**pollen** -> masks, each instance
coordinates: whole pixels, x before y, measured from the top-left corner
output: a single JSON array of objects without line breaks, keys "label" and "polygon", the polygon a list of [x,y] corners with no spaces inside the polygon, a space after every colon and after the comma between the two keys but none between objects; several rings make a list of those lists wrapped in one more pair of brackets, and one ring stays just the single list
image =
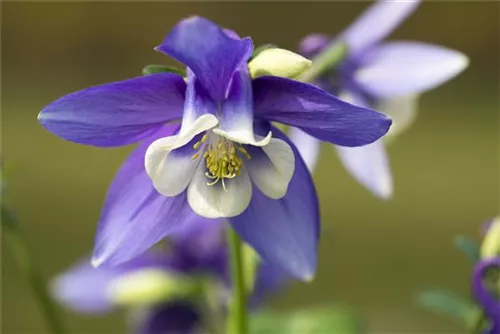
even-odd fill
[{"label": "pollen", "polygon": [[251,158],[250,154],[239,144],[230,141],[224,138],[219,137],[217,142],[209,145],[209,147],[203,155],[205,159],[207,171],[205,174],[211,181],[206,184],[209,186],[216,185],[220,180],[225,191],[227,191],[224,179],[233,179],[239,175],[243,167],[243,161],[238,153],[239,153],[249,160]]}]

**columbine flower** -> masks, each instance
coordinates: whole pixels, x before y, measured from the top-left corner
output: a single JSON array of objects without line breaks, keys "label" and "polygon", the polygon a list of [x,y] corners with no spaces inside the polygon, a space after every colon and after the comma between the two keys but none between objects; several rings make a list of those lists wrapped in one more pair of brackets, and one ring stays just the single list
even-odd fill
[{"label": "columbine flower", "polygon": [[[313,86],[274,76],[265,76],[252,80],[248,73],[247,61],[252,52],[252,41],[248,38],[240,38],[203,18],[193,17],[178,23],[157,49],[185,64],[188,72],[186,80],[176,74],[162,73],[89,88],[63,97],[46,107],[39,115],[39,120],[45,128],[64,139],[83,144],[108,147],[125,145],[141,141],[140,146],[123,165],[110,188],[98,229],[93,264],[117,264],[137,256],[169,234],[200,220],[199,216],[210,218],[227,218],[239,235],[258,252],[263,259],[285,269],[296,277],[310,280],[315,270],[319,223],[318,202],[310,175],[295,147],[285,135],[271,125],[271,120],[298,127],[315,137],[338,145],[357,146],[373,142],[387,132],[391,122],[385,115],[346,103]],[[169,123],[182,119],[180,127]]]},{"label": "columbine flower", "polygon": [[[171,240],[171,246],[167,251],[163,249],[145,253],[124,264],[115,267],[93,268],[87,258],[60,275],[53,281],[53,293],[62,304],[77,312],[95,314],[107,313],[117,308],[125,308],[132,311],[133,331],[137,333],[162,333],[166,334],[201,333],[206,325],[200,307],[201,297],[193,294],[199,290],[190,288],[198,280],[204,279],[209,292],[215,299],[204,301],[211,303],[219,301],[221,310],[225,309],[225,298],[230,288],[227,277],[227,260],[223,229],[224,225],[217,222],[212,222],[203,225],[203,230],[184,231]],[[249,303],[259,304],[266,295],[280,287],[287,281],[287,277],[273,266],[262,263],[259,268],[255,286]]]},{"label": "columbine flower", "polygon": [[483,333],[492,334],[500,333],[500,301],[496,298],[494,294],[498,294],[500,291],[500,287],[498,281],[497,282],[496,290],[489,290],[485,285],[484,279],[488,271],[493,269],[500,270],[500,257],[489,257],[478,262],[475,267],[472,278],[472,291],[476,300],[483,310],[489,319],[490,323],[490,327]]},{"label": "columbine flower", "polygon": [[[408,127],[416,116],[416,104],[418,95],[447,81],[462,71],[468,64],[468,58],[459,52],[435,45],[405,41],[382,43],[383,38],[390,34],[418,5],[419,1],[408,2],[388,1],[380,1],[369,8],[364,14],[333,41],[327,36],[319,34],[310,35],[303,39],[300,45],[300,51],[308,57],[319,52],[330,43],[343,42],[347,44],[348,55],[334,73],[330,73],[316,82],[318,86],[358,106],[369,106],[386,113],[393,118],[394,123],[387,136],[394,136]],[[392,179],[383,141],[380,140],[366,146],[353,148],[336,147],[343,164],[355,179],[381,198],[389,198],[392,194]],[[313,163],[319,142],[297,131],[301,137],[300,142],[296,142],[300,152],[311,151],[308,155]]]}]

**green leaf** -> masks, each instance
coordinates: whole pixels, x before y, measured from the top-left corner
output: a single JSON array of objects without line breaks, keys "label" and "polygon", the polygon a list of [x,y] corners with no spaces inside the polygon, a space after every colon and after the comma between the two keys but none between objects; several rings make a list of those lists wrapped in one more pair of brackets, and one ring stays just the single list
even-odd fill
[{"label": "green leaf", "polygon": [[472,239],[467,236],[461,235],[457,235],[453,240],[454,245],[463,253],[474,263],[476,263],[480,258],[480,248],[479,243]]},{"label": "green leaf", "polygon": [[476,306],[472,301],[461,296],[451,291],[437,288],[429,289],[421,293],[417,297],[417,302],[419,305],[437,312],[447,315],[456,320],[466,325],[470,322],[471,313],[474,313]]},{"label": "green leaf", "polygon": [[186,71],[182,69],[180,69],[176,67],[164,65],[158,65],[152,64],[144,67],[142,71],[143,75],[148,75],[158,73],[173,73],[178,74],[185,78],[186,75]]},{"label": "green leaf", "polygon": [[255,48],[249,60],[247,61],[251,61],[254,58],[260,53],[265,50],[273,48],[277,48],[277,46],[272,44],[264,44]]},{"label": "green leaf", "polygon": [[271,312],[262,313],[251,319],[251,334],[283,333],[292,334],[356,334],[364,332],[363,326],[357,316],[348,308],[337,306],[317,306],[312,308],[285,313]]}]

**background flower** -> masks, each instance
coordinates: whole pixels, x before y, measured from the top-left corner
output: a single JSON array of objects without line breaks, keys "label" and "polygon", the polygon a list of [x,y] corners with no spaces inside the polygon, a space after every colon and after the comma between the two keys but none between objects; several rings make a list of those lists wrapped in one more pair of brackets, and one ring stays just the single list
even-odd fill
[{"label": "background flower", "polygon": [[[383,40],[416,9],[420,1],[403,2],[389,1],[380,1],[369,8],[353,23],[333,40],[326,35],[318,34],[309,35],[302,40],[299,48],[302,53],[309,57],[319,52],[331,43],[346,43],[348,55],[338,68],[317,81],[317,85],[349,102],[359,106],[370,107],[390,115],[395,122],[388,135],[389,137],[397,135],[407,128],[415,119],[418,96],[422,93],[434,88],[456,76],[468,66],[468,58],[462,53],[439,46],[425,43],[404,41],[384,42]],[[370,144],[355,148],[336,147],[339,157],[349,173],[378,197],[386,199],[392,196],[393,186],[389,163],[383,139]],[[311,146],[320,144],[308,139],[309,144],[303,149],[318,151]]]}]

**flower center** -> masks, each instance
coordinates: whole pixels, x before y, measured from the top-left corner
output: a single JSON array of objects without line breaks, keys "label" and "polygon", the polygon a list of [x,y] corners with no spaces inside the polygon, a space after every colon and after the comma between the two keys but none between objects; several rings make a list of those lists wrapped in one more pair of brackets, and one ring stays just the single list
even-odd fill
[{"label": "flower center", "polygon": [[[221,181],[224,190],[227,191],[225,183],[225,179],[232,179],[239,175],[243,167],[243,161],[239,154],[244,156],[247,159],[251,159],[251,157],[247,150],[240,144],[231,141],[218,135],[214,135],[215,139],[210,140],[207,148],[203,154],[203,158],[205,159],[205,164],[208,171],[205,174],[207,178],[212,179],[206,184],[211,187]],[[199,141],[193,145],[193,149],[198,149],[207,139],[209,135],[205,134]],[[195,159],[199,157],[200,153],[198,152],[191,157]]]}]

